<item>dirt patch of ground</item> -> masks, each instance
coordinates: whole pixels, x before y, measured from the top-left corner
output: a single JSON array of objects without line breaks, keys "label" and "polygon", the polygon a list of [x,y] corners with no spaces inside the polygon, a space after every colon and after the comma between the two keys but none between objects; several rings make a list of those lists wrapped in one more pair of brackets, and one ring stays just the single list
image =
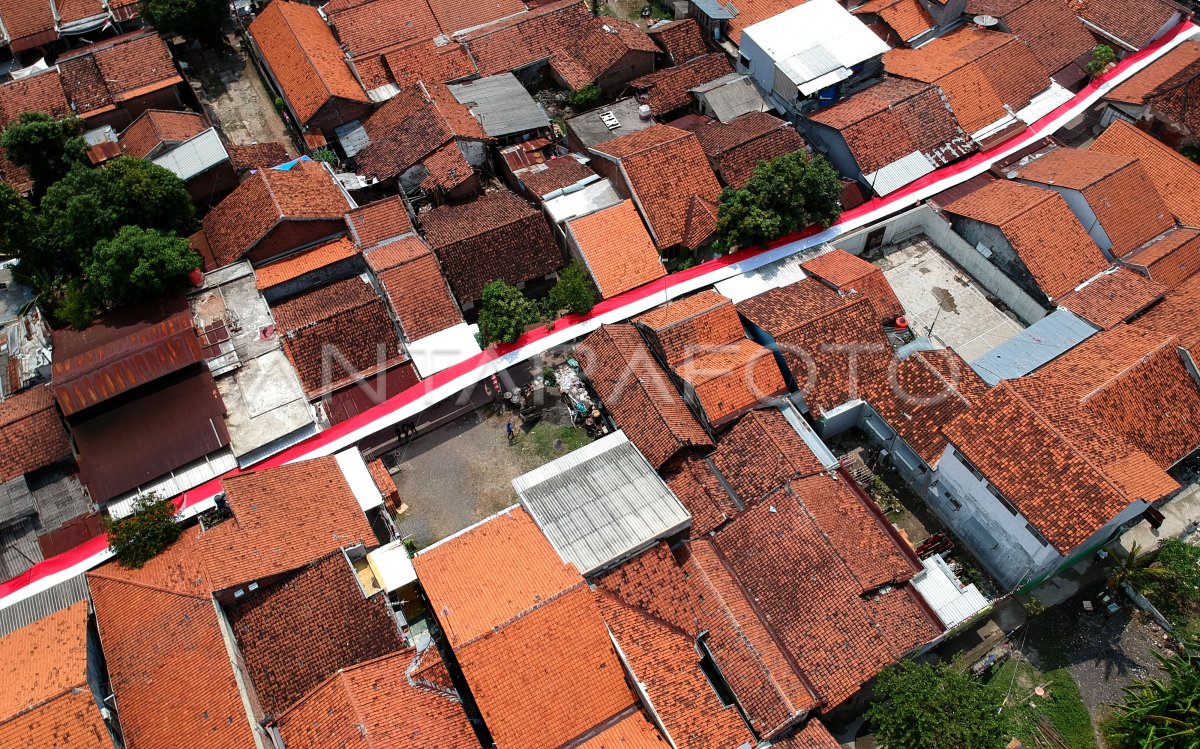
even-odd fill
[{"label": "dirt patch of ground", "polygon": [[296,156],[296,151],[274,102],[274,97],[269,94],[252,63],[242,50],[238,38],[230,34],[221,44],[179,52],[178,57],[185,66],[189,80],[198,85],[197,93],[209,115],[215,120],[231,143],[238,145],[272,142],[283,143],[290,155]]},{"label": "dirt patch of ground", "polygon": [[[479,410],[435,430],[393,453],[400,469],[394,476],[401,498],[410,508],[402,517],[398,529],[403,537],[412,539],[418,547],[424,547],[516,503],[511,480],[586,443],[588,439],[582,431],[560,423],[553,418],[544,419],[527,432],[518,429],[516,419],[507,412],[489,408]],[[515,433],[511,444],[506,437],[506,425],[512,419]]]}]

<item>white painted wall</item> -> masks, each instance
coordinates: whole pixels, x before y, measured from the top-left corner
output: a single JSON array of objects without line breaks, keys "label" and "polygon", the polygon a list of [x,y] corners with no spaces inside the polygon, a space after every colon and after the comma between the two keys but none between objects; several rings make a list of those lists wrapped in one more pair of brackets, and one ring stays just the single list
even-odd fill
[{"label": "white painted wall", "polygon": [[1093,210],[1084,197],[1081,192],[1060,186],[1041,183],[1020,179],[1018,182],[1036,187],[1052,189],[1060,195],[1085,229],[1100,248],[1110,262],[1115,260],[1111,251],[1112,243]]}]

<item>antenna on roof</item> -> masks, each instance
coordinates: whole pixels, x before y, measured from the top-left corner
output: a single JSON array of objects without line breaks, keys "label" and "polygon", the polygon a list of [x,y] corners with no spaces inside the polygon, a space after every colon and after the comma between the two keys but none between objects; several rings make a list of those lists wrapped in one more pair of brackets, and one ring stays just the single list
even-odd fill
[{"label": "antenna on roof", "polygon": [[990,15],[982,14],[974,17],[973,22],[977,25],[983,27],[993,27],[998,25],[999,20]]}]

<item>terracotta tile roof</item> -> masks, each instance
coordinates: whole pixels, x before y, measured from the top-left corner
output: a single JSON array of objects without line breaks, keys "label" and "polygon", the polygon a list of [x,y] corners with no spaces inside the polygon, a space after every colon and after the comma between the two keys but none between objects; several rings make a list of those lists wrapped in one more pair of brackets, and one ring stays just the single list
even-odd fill
[{"label": "terracotta tile roof", "polygon": [[[716,543],[731,570],[756,603],[828,708],[838,706],[887,666],[942,633],[941,626],[900,588],[881,595],[898,597],[900,604],[907,604],[909,621],[898,627],[880,617],[864,595],[866,591],[846,559],[859,556],[859,543],[841,547],[827,534],[832,528],[811,514],[813,508],[825,502],[838,502],[837,512],[849,506],[845,493],[823,494],[814,484],[818,481],[834,493],[845,480],[817,476],[798,489],[803,497],[789,490],[775,494],[770,501],[753,506],[716,536]],[[851,539],[859,529],[849,516],[841,521]],[[806,605],[796,606],[797,599],[806,601]]]},{"label": "terracotta tile roof", "polygon": [[1166,469],[1200,446],[1200,390],[1188,374],[1175,348],[1177,339],[1166,333],[1158,333],[1135,326],[1120,326],[1098,334],[1037,371],[1029,379],[1056,399],[1077,401],[1087,413],[1106,429],[1117,433],[1150,456],[1161,468]]},{"label": "terracotta tile roof", "polygon": [[[0,737],[13,734],[8,722],[23,712],[64,704],[61,699],[69,695],[72,690],[81,688],[89,696],[86,677],[87,663],[86,641],[87,637],[88,603],[81,601],[0,638],[0,673],[9,687],[0,695]],[[94,722],[104,731],[97,706],[93,706],[94,720],[80,723]],[[3,746],[22,746],[16,743]]]},{"label": "terracotta tile roof", "polygon": [[4,26],[11,41],[14,53],[50,43],[58,38],[53,10],[49,2],[31,2],[27,0],[0,0],[0,16],[3,20]]},{"label": "terracotta tile roof", "polygon": [[451,190],[466,183],[475,177],[475,171],[467,161],[457,143],[452,141],[441,147],[422,162],[427,172],[426,176],[421,182],[421,188],[426,191],[443,190]]},{"label": "terracotta tile roof", "polygon": [[462,44],[455,42],[439,46],[433,40],[418,40],[382,52],[382,59],[393,80],[402,87],[409,86],[421,81],[428,83],[448,83],[475,75],[478,70]]},{"label": "terracotta tile roof", "polygon": [[234,169],[239,172],[250,169],[261,168],[268,168],[279,165],[292,159],[283,143],[273,142],[244,145],[230,144],[226,145],[226,149],[229,154],[231,163]]},{"label": "terracotta tile roof", "polygon": [[742,187],[752,174],[757,163],[805,148],[805,142],[796,129],[786,122],[768,113],[752,112],[740,116],[727,123],[713,121],[698,128],[695,132],[716,173],[726,185],[736,188]]},{"label": "terracotta tile roof", "polygon": [[362,87],[354,77],[333,34],[315,7],[285,0],[278,0],[269,4],[250,25],[249,31],[277,79],[289,103],[303,124],[308,124],[330,100],[341,99],[363,103],[369,101]]},{"label": "terracotta tile roof", "polygon": [[885,376],[878,376],[862,382],[863,397],[929,467],[936,467],[948,443],[941,429],[974,406],[985,396],[988,386],[963,359],[950,349],[918,352],[903,360],[897,360]]},{"label": "terracotta tile roof", "polygon": [[682,64],[660,70],[635,79],[628,84],[638,92],[638,100],[651,106],[652,114],[659,117],[689,106],[693,99],[689,90],[734,72],[725,53],[711,53]]},{"label": "terracotta tile roof", "polygon": [[923,153],[937,167],[974,151],[977,146],[960,125],[949,105],[938,88],[901,78],[885,77],[880,83],[857,93],[832,107],[815,112],[808,118],[815,122],[841,132],[862,173],[869,174],[916,151]]},{"label": "terracotta tile roof", "polygon": [[280,733],[288,749],[325,749],[335,746],[345,749],[383,749],[387,747],[432,746],[447,749],[476,749],[479,743],[461,705],[452,694],[409,681],[409,668],[438,653],[435,646],[419,654],[410,649],[403,650],[341,670],[281,715],[278,720]]},{"label": "terracotta tile roof", "polygon": [[403,174],[453,139],[454,134],[448,123],[422,87],[412,87],[402,91],[379,107],[362,122],[371,143],[357,153],[355,159],[361,171],[385,181]]},{"label": "terracotta tile roof", "polygon": [[890,321],[905,314],[904,309],[881,270],[872,264],[840,249],[833,250],[803,262],[802,267],[809,275],[821,280],[844,295],[857,292],[871,299],[881,317]]},{"label": "terracotta tile roof", "polygon": [[708,534],[741,511],[738,503],[723,486],[709,460],[690,456],[664,475],[664,480],[692,516],[692,536]]},{"label": "terracotta tile roof", "polygon": [[932,29],[935,24],[933,20],[917,0],[870,0],[852,10],[855,15],[873,14],[879,17],[901,40],[908,42]]},{"label": "terracotta tile roof", "polygon": [[379,51],[397,44],[431,40],[442,31],[428,3],[423,0],[371,0],[351,8],[328,10],[330,21],[337,31],[338,37],[351,55],[360,56]]},{"label": "terracotta tile roof", "polygon": [[334,552],[287,580],[256,591],[235,601],[225,609],[256,693],[267,715],[277,716],[340,670],[402,649],[404,644],[388,601],[384,596],[365,597],[353,570],[341,551]]},{"label": "terracotta tile roof", "polygon": [[367,264],[378,273],[411,262],[427,255],[431,252],[427,244],[413,232],[394,239],[388,240],[366,253]]},{"label": "terracotta tile roof", "polygon": [[966,13],[973,15],[985,14],[1000,18],[1022,7],[1031,0],[968,0],[966,7]]},{"label": "terracotta tile roof", "polygon": [[281,221],[340,220],[350,207],[346,197],[330,173],[319,162],[300,160],[288,170],[260,169],[244,181],[203,219],[204,231],[215,259],[222,266],[240,258],[252,249]]},{"label": "terracotta tile roof", "polygon": [[1088,2],[1084,0],[1071,0],[1070,4],[1082,20],[1105,36],[1121,45],[1135,51],[1148,44],[1179,10],[1179,6],[1162,0],[1106,0],[1102,2]]},{"label": "terracotta tile roof", "polygon": [[514,507],[418,553],[413,561],[421,582],[454,651],[474,697],[498,747],[559,746],[579,736],[635,703],[598,611],[593,595],[574,567],[562,561],[530,517],[519,507]]},{"label": "terracotta tile roof", "polygon": [[773,742],[773,746],[782,749],[839,749],[840,745],[820,722],[814,718],[808,721],[802,729],[790,737]]},{"label": "terracotta tile roof", "polygon": [[[1158,195],[1148,174],[1135,159],[1088,150],[1059,148],[1033,161],[1018,172],[1020,179],[1079,190],[1092,209],[1111,242],[1113,255],[1121,256],[1174,226],[1174,219],[1168,207]],[[1137,205],[1139,210],[1129,210],[1132,205]]]},{"label": "terracotta tile roof", "polygon": [[1148,176],[1155,190],[1178,220],[1185,226],[1200,227],[1200,167],[1189,159],[1143,131],[1118,118],[1105,131],[1088,146],[1088,150],[1136,159]]},{"label": "terracotta tile roof", "polygon": [[[377,277],[407,341],[418,340],[463,322],[463,317],[458,305],[452,296],[435,256],[419,237],[412,236],[394,244],[418,245],[420,249],[412,259],[377,272]],[[385,246],[371,254],[379,255],[388,251],[392,246]]]},{"label": "terracotta tile roof", "polygon": [[[16,121],[21,113],[28,111],[41,112],[57,116],[62,116],[72,113],[64,91],[60,75],[56,68],[24,78],[0,85],[0,121],[5,125]],[[28,3],[33,6],[38,3]]]},{"label": "terracotta tile roof", "polygon": [[222,482],[233,517],[200,535],[199,544],[214,590],[224,590],[302,567],[334,550],[362,543],[374,544],[374,535],[336,460],[329,456],[229,477]]},{"label": "terracotta tile roof", "polygon": [[[1010,379],[991,389],[977,408],[973,408],[943,429],[952,443],[1059,552],[1066,555],[1140,496],[1150,502],[1162,496],[1129,495],[1109,475],[1130,470],[1140,473],[1156,468],[1143,454],[1139,456],[1120,449],[1126,445],[1110,444],[1113,462],[1097,463],[1091,450],[1109,435],[1106,430],[1096,429],[1092,441],[1086,445],[1077,441],[1078,430],[1071,430],[1057,414],[1051,419],[1025,397],[1024,390],[1041,387]],[[1003,432],[1005,440],[995,440],[995,434]],[[1152,482],[1165,490],[1168,484]]]},{"label": "terracotta tile roof", "polygon": [[605,325],[583,340],[575,349],[575,354],[588,381],[620,428],[657,469],[683,451],[712,445],[712,441],[683,401],[669,378],[656,361],[640,335],[631,324]]},{"label": "terracotta tile roof", "polygon": [[1165,286],[1127,268],[1116,268],[1090,279],[1078,288],[1057,300],[1057,306],[1066,308],[1105,331],[1129,319],[1161,299],[1167,291]]},{"label": "terracotta tile roof", "polygon": [[571,241],[583,257],[586,266],[596,284],[602,298],[612,297],[666,275],[666,270],[637,210],[631,201],[627,200],[616,205],[567,222],[566,231]]},{"label": "terracotta tile roof", "polygon": [[302,294],[291,297],[273,306],[272,313],[279,331],[285,334],[310,327],[332,315],[339,315],[378,299],[369,283],[360,278],[355,277],[341,280],[309,290]]},{"label": "terracotta tile roof", "polygon": [[1115,87],[1103,98],[1107,100],[1135,105],[1145,104],[1148,98],[1161,91],[1163,86],[1178,74],[1185,71],[1200,60],[1200,41],[1185,41],[1146,67]]},{"label": "terracotta tile roof", "polygon": [[715,426],[724,423],[758,404],[788,392],[782,375],[771,351],[746,337],[734,343],[707,351],[689,359],[674,368],[675,374],[691,386],[710,423]]},{"label": "terracotta tile roof", "polygon": [[569,155],[549,159],[537,168],[531,168],[519,173],[519,178],[531,195],[539,197],[544,196],[558,189],[573,185],[587,178],[595,176],[595,172],[586,164]]},{"label": "terracotta tile roof", "polygon": [[[1095,39],[1063,0],[1030,0],[1011,12],[1003,14],[1003,22],[1011,33],[1023,41],[1046,70],[1053,75],[1089,52],[1095,44]],[[1059,82],[1067,85],[1060,77]]]},{"label": "terracotta tile roof", "polygon": [[119,36],[91,46],[84,52],[77,50],[59,58],[58,64],[64,90],[68,98],[74,102],[76,112],[83,117],[109,110],[116,104],[181,83],[183,83],[164,39],[155,32],[141,31]]},{"label": "terracotta tile roof", "polygon": [[1136,326],[1179,337],[1179,345],[1188,350],[1195,359],[1200,360],[1200,316],[1195,315],[1195,310],[1200,309],[1200,274],[1192,276],[1170,291],[1164,300],[1147,312],[1135,322]]},{"label": "terracotta tile roof", "polygon": [[1123,264],[1137,269],[1168,289],[1176,289],[1200,270],[1200,230],[1183,228],[1176,228],[1122,258]]},{"label": "terracotta tile roof", "polygon": [[614,723],[582,743],[575,746],[579,749],[663,749],[670,746],[640,710],[630,709],[618,722]]},{"label": "terracotta tile roof", "polygon": [[1069,292],[1082,281],[1105,269],[1108,263],[1098,247],[1072,213],[1065,200],[1054,191],[1007,180],[997,180],[944,207],[946,212],[996,226],[1001,230],[1039,286],[1048,297],[1055,299]]},{"label": "terracotta tile roof", "polygon": [[717,202],[700,196],[692,196],[688,203],[681,242],[682,246],[689,250],[694,251],[706,244],[716,231],[719,209]]},{"label": "terracotta tile roof", "polygon": [[527,6],[520,0],[487,0],[486,2],[466,4],[449,0],[429,0],[429,4],[443,32],[449,34],[485,25],[524,11]]},{"label": "terracotta tile roof", "polygon": [[631,321],[651,335],[668,367],[674,367],[701,353],[745,339],[745,333],[735,307],[729,299],[712,289],[707,289],[698,293],[670,301],[636,317]]},{"label": "terracotta tile roof", "polygon": [[161,145],[172,147],[198,134],[209,127],[205,116],[189,112],[178,112],[159,110],[147,110],[122,132],[119,139],[119,145],[124,153],[138,158],[145,158]]},{"label": "terracotta tile roof", "polygon": [[596,586],[615,595],[622,602],[641,610],[703,641],[756,733],[763,737],[776,735],[799,720],[818,703],[794,659],[789,658],[774,635],[755,612],[755,608],[710,541],[703,538],[678,547],[678,560],[663,542],[597,579]]},{"label": "terracotta tile roof", "polygon": [[1026,45],[1012,35],[965,26],[916,49],[894,49],[883,56],[888,73],[940,86],[957,118],[967,132],[976,132],[1007,115],[1006,105],[1014,111],[1025,107],[1033,97],[1049,85],[1049,75]]},{"label": "terracotta tile roof", "polygon": [[85,684],[61,694],[59,698],[0,723],[0,745],[7,747],[55,747],[59,749],[109,749],[113,744],[89,688]]},{"label": "terracotta tile roof", "polygon": [[455,296],[463,303],[479,299],[486,284],[498,278],[514,284],[548,275],[564,264],[561,253],[542,214],[507,190],[497,190],[468,203],[434,208],[418,217],[427,239],[441,262]]},{"label": "terracotta tile roof", "polygon": [[299,253],[255,269],[256,280],[258,289],[266,289],[293,280],[311,272],[345,260],[358,254],[359,250],[349,238],[343,236]]},{"label": "terracotta tile roof", "polygon": [[619,162],[621,173],[659,248],[665,249],[683,242],[687,225],[687,212],[694,197],[713,202],[718,198],[721,190],[695,134],[664,125],[655,126],[606,142],[590,150]]},{"label": "terracotta tile roof", "polygon": [[647,31],[648,36],[667,54],[672,64],[679,65],[709,52],[703,30],[694,18],[685,18],[656,26]]},{"label": "terracotta tile roof", "polygon": [[488,635],[523,614],[561,596],[583,580],[573,566],[561,560],[524,509],[515,506],[462,532],[420,551],[413,560],[416,571],[435,609],[448,641],[455,651]]},{"label": "terracotta tile roof", "polygon": [[[593,82],[612,69],[630,49],[652,52],[658,50],[641,30],[613,19],[593,17],[585,4],[576,0],[557,0],[460,36],[483,76],[516,70],[544,60],[555,74],[571,89],[578,89]],[[606,23],[619,33],[611,33],[603,30]]]},{"label": "terracotta tile roof", "polygon": [[54,6],[58,17],[58,24],[60,28],[68,24],[98,16],[107,15],[107,9],[97,0],[55,0]]},{"label": "terracotta tile roof", "polygon": [[883,332],[875,306],[868,298],[859,295],[834,303],[825,293],[814,293],[815,280],[806,279],[798,283],[769,291],[738,304],[741,314],[773,337],[780,345],[783,356],[814,418],[820,418],[824,411],[859,397],[862,383],[870,381],[889,366],[892,356],[892,349]]},{"label": "terracotta tile roof", "polygon": [[0,400],[0,434],[6,447],[0,457],[0,482],[7,481],[71,456],[72,452],[68,435],[56,408],[50,385],[40,385]]},{"label": "terracotta tile roof", "polygon": [[[196,570],[200,555],[196,545],[199,527],[185,531],[182,538],[140,570],[126,570],[113,562],[87,575],[98,628],[114,695],[121,705],[120,722],[128,749],[171,749],[183,743],[220,749],[244,749],[254,741],[209,590]],[[190,580],[179,579],[182,574],[192,575]]]},{"label": "terracotta tile roof", "polygon": [[346,214],[346,222],[351,238],[357,246],[366,251],[402,236],[416,232],[402,196],[387,197],[356,208]]},{"label": "terracotta tile roof", "polygon": [[711,463],[733,492],[738,503],[743,507],[751,505],[771,494],[794,479],[817,474],[825,470],[821,463],[779,410],[771,408],[751,412],[738,421],[731,429],[720,438],[716,451],[711,456]]}]

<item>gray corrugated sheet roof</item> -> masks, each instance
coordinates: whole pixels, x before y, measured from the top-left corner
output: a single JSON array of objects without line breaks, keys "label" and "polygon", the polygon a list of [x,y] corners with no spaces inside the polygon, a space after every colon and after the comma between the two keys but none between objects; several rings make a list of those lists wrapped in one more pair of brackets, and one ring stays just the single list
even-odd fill
[{"label": "gray corrugated sheet roof", "polygon": [[734,18],[737,14],[736,8],[730,3],[723,4],[717,0],[691,0],[693,4],[699,10],[707,17],[714,20],[726,20]]},{"label": "gray corrugated sheet roof", "polygon": [[83,574],[71,578],[53,587],[23,599],[0,610],[0,638],[11,633],[38,620],[64,609],[87,597],[87,587]]},{"label": "gray corrugated sheet roof", "polygon": [[620,430],[513,480],[521,504],[535,521],[564,561],[574,563],[581,573],[587,575],[621,560],[653,543],[685,528],[691,523],[690,515],[645,458]]},{"label": "gray corrugated sheet roof", "polygon": [[478,79],[465,83],[448,85],[449,89],[458,101],[468,107],[473,115],[479,120],[486,134],[492,137],[500,137],[549,127],[550,122],[546,112],[510,72]]},{"label": "gray corrugated sheet roof", "polygon": [[936,167],[928,157],[919,151],[915,151],[877,170],[878,171],[863,175],[873,191],[880,196],[884,196],[901,188],[934,171]]},{"label": "gray corrugated sheet roof", "polygon": [[733,73],[691,90],[699,97],[703,98],[713,113],[723,124],[745,113],[773,111],[773,107],[765,100],[749,76]]},{"label": "gray corrugated sheet roof", "polygon": [[171,171],[186,181],[230,159],[215,128],[209,128],[181,144],[160,157],[153,159],[154,163]]},{"label": "gray corrugated sheet roof", "polygon": [[1096,328],[1067,310],[1058,309],[970,363],[971,367],[991,386],[1005,379],[1012,379],[1026,375],[1061,355],[1096,333]]}]

